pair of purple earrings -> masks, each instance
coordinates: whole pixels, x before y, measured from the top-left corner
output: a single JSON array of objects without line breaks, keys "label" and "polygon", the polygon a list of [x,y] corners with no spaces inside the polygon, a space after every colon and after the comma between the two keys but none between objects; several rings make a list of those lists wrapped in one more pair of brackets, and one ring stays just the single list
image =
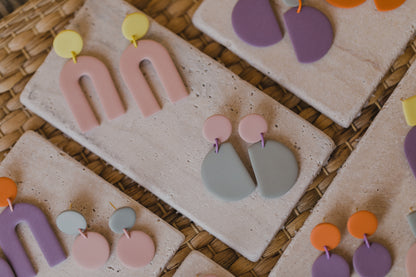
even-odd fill
[{"label": "pair of purple earrings", "polygon": [[[226,143],[232,133],[232,125],[229,119],[222,115],[215,115],[208,118],[205,122],[203,129],[203,135],[207,141],[213,143],[213,149],[207,154],[202,163],[201,170],[201,174],[202,180],[207,190],[219,198],[226,201],[235,201],[243,199],[252,193],[256,189],[256,184],[231,143]],[[296,182],[298,175],[298,166],[296,158],[293,152],[283,144],[273,140],[266,140],[265,136],[268,130],[268,126],[267,122],[261,115],[255,114],[250,114],[241,119],[238,128],[240,137],[246,142],[251,144],[248,148],[248,153],[260,193],[263,197],[270,198],[280,197],[287,193],[293,186]]]},{"label": "pair of purple earrings", "polygon": [[[369,242],[368,237],[372,235],[377,231],[378,223],[376,216],[372,213],[365,210],[354,213],[348,220],[347,225],[348,232],[355,238],[363,239],[363,243],[358,247],[353,256],[353,267],[359,276],[366,277],[372,276],[377,277],[384,277],[389,273],[392,263],[392,259],[388,250],[381,244],[374,242]],[[333,224],[324,222],[315,226],[310,235],[311,244],[320,251],[326,252],[315,260],[311,272],[312,277],[347,277],[351,276],[349,266],[345,259],[339,255],[329,252],[338,246],[341,240],[341,234],[339,229]]]},{"label": "pair of purple earrings", "polygon": [[[109,72],[104,63],[92,56],[76,56],[81,52],[83,44],[82,38],[77,32],[70,30],[64,30],[58,34],[54,40],[54,49],[59,56],[72,59],[67,62],[61,70],[59,82],[60,88],[82,132],[88,131],[98,126],[99,123],[79,83],[81,77],[87,76],[91,79],[105,113],[110,120],[118,117],[125,113],[125,109]],[[122,28],[123,35],[132,43],[122,54],[119,65],[120,74],[145,118],[159,111],[161,108],[153,94],[149,85],[139,67],[140,63],[145,60],[150,60],[171,102],[176,102],[188,96],[188,92],[173,61],[165,47],[153,40],[141,40],[137,44],[137,40],[146,35],[149,28],[149,21],[146,15],[139,13],[128,14],[123,23]]]},{"label": "pair of purple earrings", "polygon": [[[302,0],[286,0],[283,2],[292,7],[284,15],[284,22],[293,45],[298,61],[302,63],[311,63],[317,61],[326,55],[332,45],[334,36],[333,28],[327,16],[317,9],[312,7],[306,6],[302,7]],[[239,0],[235,6],[232,13],[232,25],[234,30],[241,40],[253,46],[260,47],[265,47],[273,45],[279,42],[284,38],[281,29],[269,0]]]}]

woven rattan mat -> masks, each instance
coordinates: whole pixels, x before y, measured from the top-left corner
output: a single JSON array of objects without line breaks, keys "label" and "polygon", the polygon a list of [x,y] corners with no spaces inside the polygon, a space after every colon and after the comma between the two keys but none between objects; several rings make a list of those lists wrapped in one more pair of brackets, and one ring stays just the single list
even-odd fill
[{"label": "woven rattan mat", "polygon": [[19,95],[32,75],[41,64],[51,48],[53,37],[64,27],[84,0],[29,0],[27,3],[0,21],[0,159],[1,161],[25,130],[35,130],[82,163],[184,233],[186,241],[167,266],[161,276],[172,276],[179,265],[190,252],[195,249],[200,251],[237,276],[252,277],[267,276],[296,232],[300,228],[314,206],[330,184],[332,180],[393,90],[416,58],[416,41],[410,42],[403,55],[399,57],[378,87],[359,116],[348,129],[343,129],[259,72],[225,48],[199,31],[192,25],[191,18],[201,0],[130,0],[131,3],[186,40],[213,58],[219,61],[235,73],[303,117],[333,138],[337,146],[329,161],[305,193],[287,220],[284,227],[276,236],[258,263],[250,262],[205,231],[129,179],[112,168],[91,152],[65,136],[59,131],[23,107],[19,101]]}]

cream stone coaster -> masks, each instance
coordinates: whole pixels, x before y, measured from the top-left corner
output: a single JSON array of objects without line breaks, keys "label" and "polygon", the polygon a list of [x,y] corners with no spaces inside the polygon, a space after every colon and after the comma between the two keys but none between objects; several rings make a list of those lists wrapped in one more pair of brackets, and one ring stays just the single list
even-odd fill
[{"label": "cream stone coaster", "polygon": [[200,252],[196,251],[192,251],[186,258],[182,263],[175,273],[173,277],[202,277],[214,275],[217,277],[231,277],[235,276],[229,272],[207,257]]},{"label": "cream stone coaster", "polygon": [[234,31],[231,22],[231,15],[237,0],[204,0],[192,19],[197,27],[247,61],[255,67],[342,126],[349,126],[394,61],[404,49],[407,43],[413,36],[416,23],[416,1],[408,0],[398,9],[388,12],[380,12],[375,9],[374,1],[369,0],[356,8],[344,9],[334,7],[323,0],[308,0],[306,5],[317,8],[327,15],[333,26],[335,37],[334,44],[325,57],[313,64],[302,64],[298,62],[286,28],[283,21],[283,13],[289,9],[282,0],[271,1],[284,35],[283,40],[276,44],[268,47],[262,48],[251,46],[240,40]]},{"label": "cream stone coaster", "polygon": [[[39,135],[33,132],[27,132],[20,139],[0,166],[0,176],[4,176],[14,179],[18,186],[18,196],[14,203],[32,203],[43,210],[68,256],[67,260],[55,267],[50,268],[30,230],[25,224],[20,224],[17,229],[30,259],[39,276],[71,276],[75,277],[82,276],[159,276],[162,270],[178,249],[184,240],[183,234],[168,224],[85,167],[58,149]],[[77,265],[71,255],[71,248],[76,236],[67,235],[59,231],[55,223],[56,217],[63,211],[69,209],[71,203],[74,210],[78,211],[84,215],[88,224],[88,230],[101,233],[109,242],[111,249],[111,255],[104,267],[95,271],[86,270]],[[110,203],[117,207],[127,206],[135,209],[137,216],[136,224],[131,230],[141,230],[150,235],[156,244],[156,255],[150,264],[140,269],[129,269],[120,263],[116,256],[116,248],[117,242],[121,235],[113,233],[108,226],[108,221],[114,210]]]},{"label": "cream stone coaster", "polygon": [[[408,250],[415,240],[406,218],[410,207],[414,207],[416,203],[416,181],[407,162],[404,151],[404,139],[411,127],[406,124],[401,105],[400,99],[416,95],[416,65],[413,65],[390,98],[346,163],[312,213],[283,254],[270,276],[310,276],[310,271],[313,263],[318,256],[322,254],[311,245],[309,238],[312,229],[325,218],[326,222],[333,223],[341,230],[342,236],[341,244],[333,251],[345,257],[352,267],[352,257],[355,250],[361,245],[362,241],[351,236],[347,230],[347,220],[357,209],[371,211],[377,216],[379,225],[375,234],[369,237],[369,241],[379,242],[388,248],[393,258],[393,265],[389,276],[406,276],[405,269],[405,258]],[[352,276],[359,276],[355,272]]]},{"label": "cream stone coaster", "polygon": [[[174,104],[169,102],[151,65],[145,62],[142,66],[163,107],[161,111],[145,119],[122,80],[118,68],[120,56],[129,43],[121,34],[120,27],[126,14],[136,12],[135,8],[121,1],[109,0],[88,0],[68,27],[79,31],[84,39],[84,54],[101,58],[108,66],[128,112],[113,121],[107,120],[89,80],[81,82],[89,93],[91,100],[101,122],[100,126],[86,133],[80,131],[59,89],[59,73],[66,60],[59,57],[52,51],[26,87],[21,99],[26,106],[146,188],[183,214],[252,261],[258,260],[307,187],[327,160],[334,146],[330,138],[294,113],[247,83],[169,31],[152,21],[147,38],[155,40],[167,47],[190,92],[188,97]],[[254,112],[262,114],[268,122],[269,128],[265,138],[282,142],[294,152],[299,163],[300,173],[296,184],[284,197],[267,201],[256,192],[241,201],[228,203],[214,197],[203,186],[200,173],[203,159],[213,146],[202,137],[203,122],[210,116],[219,113],[229,117],[233,124],[233,134],[230,140],[248,167],[247,145],[238,136],[238,122],[244,116]]]}]

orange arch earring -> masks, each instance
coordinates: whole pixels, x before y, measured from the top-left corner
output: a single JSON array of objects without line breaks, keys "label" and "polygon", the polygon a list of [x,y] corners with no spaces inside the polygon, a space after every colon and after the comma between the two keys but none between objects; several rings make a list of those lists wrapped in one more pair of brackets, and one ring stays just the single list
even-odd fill
[{"label": "orange arch earring", "polygon": [[149,28],[149,21],[146,15],[142,13],[135,13],[127,15],[122,26],[122,31],[125,38],[129,40],[132,44],[126,48],[121,57],[119,67],[123,79],[145,118],[157,112],[161,109],[148,84],[144,76],[139,67],[142,61],[146,60],[150,61],[159,77],[163,87],[167,94],[171,102],[176,102],[188,96],[188,92],[177,70],[173,61],[165,47],[153,40],[142,40],[138,42],[136,41],[143,37],[147,32]]},{"label": "orange arch earring", "polygon": [[91,80],[93,84],[106,114],[109,119],[114,119],[126,112],[123,106],[110,74],[105,64],[95,57],[89,56],[77,56],[81,51],[83,47],[83,41],[80,35],[76,32],[72,30],[64,30],[57,35],[54,40],[53,45],[55,51],[60,57],[73,59],[66,62],[61,71],[59,81],[59,85],[68,105],[76,120],[81,131],[85,132],[97,127],[99,123],[79,83],[81,77],[88,76]]}]

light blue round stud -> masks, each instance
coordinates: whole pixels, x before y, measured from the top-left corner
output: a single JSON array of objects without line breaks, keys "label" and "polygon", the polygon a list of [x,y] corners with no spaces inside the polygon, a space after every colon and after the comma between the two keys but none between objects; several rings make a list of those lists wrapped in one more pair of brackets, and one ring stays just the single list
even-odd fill
[{"label": "light blue round stud", "polygon": [[116,233],[121,234],[124,232],[123,229],[127,229],[127,230],[133,227],[135,223],[136,219],[136,215],[135,210],[129,207],[124,207],[116,210],[112,215],[109,220],[109,226],[112,231]]},{"label": "light blue round stud", "polygon": [[[287,6],[294,7],[298,7],[299,5],[299,0],[283,0],[283,1]],[[302,0],[302,4],[303,2],[303,0]]]},{"label": "light blue round stud", "polygon": [[68,210],[63,212],[57,217],[56,222],[58,228],[63,232],[70,235],[75,235],[79,234],[79,233],[78,229],[85,230],[87,227],[87,223],[83,215],[76,211],[70,210]]}]

